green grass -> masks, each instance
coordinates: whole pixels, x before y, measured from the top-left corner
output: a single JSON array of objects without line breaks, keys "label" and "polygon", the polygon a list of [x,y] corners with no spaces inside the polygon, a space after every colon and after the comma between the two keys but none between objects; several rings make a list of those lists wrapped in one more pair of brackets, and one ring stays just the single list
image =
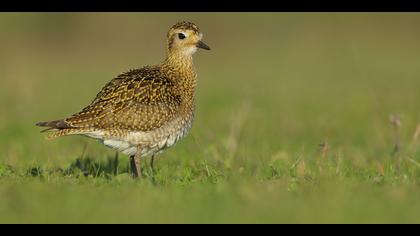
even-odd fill
[{"label": "green grass", "polygon": [[[0,35],[0,200],[0,223],[352,223],[419,223],[420,171],[420,71],[418,67],[420,47],[420,14],[371,13],[155,13],[0,13],[0,27],[5,30]],[[81,137],[68,137],[48,142],[34,125],[38,121],[62,118],[75,112],[87,105],[101,87],[115,75],[130,68],[159,62],[163,56],[166,29],[182,18],[198,23],[204,33],[204,40],[213,51],[199,51],[195,58],[199,76],[196,120],[188,137],[156,159],[156,174],[147,169],[149,160],[144,160],[145,177],[139,181],[133,180],[128,173],[128,157],[116,153],[93,140]],[[392,153],[396,142],[396,132],[389,119],[392,114],[400,115],[402,124],[397,131],[401,145],[398,152]]]}]

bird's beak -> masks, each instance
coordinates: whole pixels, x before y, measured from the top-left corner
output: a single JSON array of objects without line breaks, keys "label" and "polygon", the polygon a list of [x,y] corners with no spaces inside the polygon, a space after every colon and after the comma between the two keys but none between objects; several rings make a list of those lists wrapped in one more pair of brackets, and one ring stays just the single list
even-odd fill
[{"label": "bird's beak", "polygon": [[202,49],[209,50],[210,50],[210,47],[200,40],[196,45],[197,47]]}]

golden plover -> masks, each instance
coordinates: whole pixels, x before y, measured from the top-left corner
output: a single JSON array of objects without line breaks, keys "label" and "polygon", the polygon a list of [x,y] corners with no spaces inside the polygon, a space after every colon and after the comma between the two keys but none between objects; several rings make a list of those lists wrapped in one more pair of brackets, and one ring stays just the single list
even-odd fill
[{"label": "golden plover", "polygon": [[47,138],[52,139],[57,137],[69,135],[82,135],[100,140],[103,144],[129,156],[132,172],[134,177],[141,175],[140,158],[147,156],[152,156],[151,165],[153,170],[154,155],[171,146],[186,135],[191,127],[194,115],[195,101],[196,73],[194,69],[192,56],[198,48],[210,50],[208,46],[201,41],[203,35],[195,24],[183,21],[172,26],[167,35],[167,58],[160,64],[131,70],[121,74],[107,84],[98,94],[91,104],[78,113],[64,119],[47,122],[40,122],[36,126],[49,127],[45,131],[53,131]]}]

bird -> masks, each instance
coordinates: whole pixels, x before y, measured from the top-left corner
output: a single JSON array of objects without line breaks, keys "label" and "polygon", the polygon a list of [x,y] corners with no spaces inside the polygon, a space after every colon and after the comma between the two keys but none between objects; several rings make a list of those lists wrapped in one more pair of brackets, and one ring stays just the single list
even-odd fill
[{"label": "bird", "polygon": [[147,157],[151,157],[150,165],[153,171],[154,156],[173,146],[188,134],[194,120],[196,103],[195,95],[197,82],[197,75],[193,62],[193,55],[199,49],[210,50],[209,46],[202,41],[203,34],[195,23],[187,21],[182,21],[173,25],[167,33],[166,48],[166,57],[161,63],[151,66],[146,66],[121,73],[105,85],[96,96],[91,103],[80,111],[66,118],[47,122],[38,122],[37,126],[47,128],[40,132],[48,132],[47,140],[51,140],[59,137],[71,135],[79,135],[99,140],[102,144],[128,156],[132,175],[135,179],[142,176],[142,169],[141,160]]}]

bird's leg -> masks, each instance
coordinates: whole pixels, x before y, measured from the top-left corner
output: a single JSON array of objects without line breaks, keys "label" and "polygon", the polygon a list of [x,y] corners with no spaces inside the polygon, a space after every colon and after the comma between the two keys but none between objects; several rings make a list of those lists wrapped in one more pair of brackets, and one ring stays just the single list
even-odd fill
[{"label": "bird's leg", "polygon": [[155,172],[154,167],[154,157],[156,156],[152,155],[151,158],[150,166],[152,171],[153,174]]},{"label": "bird's leg", "polygon": [[139,174],[138,169],[136,158],[136,156],[134,155],[132,156],[130,156],[130,165],[132,174],[134,178],[138,178]]},{"label": "bird's leg", "polygon": [[118,166],[119,158],[119,154],[117,151],[115,156],[114,163],[114,175],[116,176],[118,173]]},{"label": "bird's leg", "polygon": [[130,163],[132,171],[133,177],[135,178],[139,178],[137,177],[142,176],[141,161],[141,149],[139,148],[137,148],[135,155],[131,156],[130,159]]}]

